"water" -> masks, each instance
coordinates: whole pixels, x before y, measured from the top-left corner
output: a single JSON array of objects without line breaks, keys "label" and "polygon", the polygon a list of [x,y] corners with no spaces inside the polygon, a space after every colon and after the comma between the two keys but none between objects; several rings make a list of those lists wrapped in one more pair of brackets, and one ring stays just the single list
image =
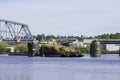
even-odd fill
[{"label": "water", "polygon": [[87,54],[85,57],[79,58],[55,58],[39,57],[35,57],[31,58],[27,57],[9,56],[0,56],[0,80],[120,80],[120,59],[118,55],[104,55],[100,58],[90,58]]}]

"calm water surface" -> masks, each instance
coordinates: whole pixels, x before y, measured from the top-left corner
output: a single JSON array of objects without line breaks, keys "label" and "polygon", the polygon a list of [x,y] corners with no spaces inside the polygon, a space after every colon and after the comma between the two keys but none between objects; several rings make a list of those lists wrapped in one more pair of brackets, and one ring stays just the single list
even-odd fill
[{"label": "calm water surface", "polygon": [[120,57],[117,55],[104,55],[100,58],[90,58],[87,54],[85,57],[79,58],[56,58],[38,57],[33,57],[31,58],[27,57],[9,56],[0,56],[0,80],[120,80]]}]

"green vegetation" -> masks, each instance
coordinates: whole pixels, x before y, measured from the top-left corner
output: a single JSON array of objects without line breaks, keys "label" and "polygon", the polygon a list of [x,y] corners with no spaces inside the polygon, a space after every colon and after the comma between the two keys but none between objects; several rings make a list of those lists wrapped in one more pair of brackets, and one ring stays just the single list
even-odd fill
[{"label": "green vegetation", "polygon": [[46,38],[44,34],[40,34],[42,35],[37,35],[36,38],[36,40],[41,41],[47,40],[46,39]]},{"label": "green vegetation", "polygon": [[79,40],[83,38],[83,36],[79,37],[80,36],[58,36],[50,35],[40,34],[38,35],[34,38],[37,38],[35,39],[41,41],[53,39],[60,39],[71,38],[75,38]]},{"label": "green vegetation", "polygon": [[29,52],[28,51],[27,44],[19,44],[15,46],[15,48],[16,52],[25,53]]},{"label": "green vegetation", "polygon": [[71,47],[72,47],[76,50],[81,52],[79,53],[90,53],[90,45],[88,45],[85,47],[79,46],[76,44],[72,44]]},{"label": "green vegetation", "polygon": [[104,34],[96,36],[95,38],[102,39],[120,39],[120,33],[115,33],[117,34]]},{"label": "green vegetation", "polygon": [[34,36],[36,39],[37,40],[41,41],[44,40],[56,39],[60,39],[71,38],[75,38],[79,40],[86,39],[92,39],[96,38],[101,39],[120,39],[120,33],[117,33],[113,34],[105,34],[99,35],[92,37],[93,36],[88,36],[88,37],[83,35],[79,36],[60,36],[48,35],[42,34],[35,36],[37,37]]},{"label": "green vegetation", "polygon": [[6,49],[7,45],[8,44],[0,42],[0,54],[2,54],[6,53]]},{"label": "green vegetation", "polygon": [[82,53],[90,53],[90,46],[85,46],[87,47],[80,47],[81,54]]}]

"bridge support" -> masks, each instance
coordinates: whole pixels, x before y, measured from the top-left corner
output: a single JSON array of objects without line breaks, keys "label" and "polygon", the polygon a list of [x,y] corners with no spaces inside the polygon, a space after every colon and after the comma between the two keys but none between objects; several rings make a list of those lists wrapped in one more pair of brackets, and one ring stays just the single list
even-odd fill
[{"label": "bridge support", "polygon": [[91,57],[101,57],[100,44],[101,43],[97,40],[93,40],[95,41],[92,41],[91,45],[90,54]]},{"label": "bridge support", "polygon": [[28,43],[28,57],[33,57],[34,56],[33,53],[33,45],[35,44],[31,43]]}]

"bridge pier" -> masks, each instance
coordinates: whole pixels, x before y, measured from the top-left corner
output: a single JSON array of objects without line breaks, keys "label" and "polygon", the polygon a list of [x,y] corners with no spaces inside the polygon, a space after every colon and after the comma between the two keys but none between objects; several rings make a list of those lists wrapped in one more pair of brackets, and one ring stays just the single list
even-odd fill
[{"label": "bridge pier", "polygon": [[33,45],[35,44],[31,43],[28,43],[28,57],[33,57],[34,56],[33,53]]},{"label": "bridge pier", "polygon": [[95,41],[92,41],[90,51],[90,56],[93,57],[101,57],[100,44],[101,43],[97,40],[93,40]]},{"label": "bridge pier", "polygon": [[119,47],[119,51],[118,54],[120,58],[120,45],[118,45]]}]

